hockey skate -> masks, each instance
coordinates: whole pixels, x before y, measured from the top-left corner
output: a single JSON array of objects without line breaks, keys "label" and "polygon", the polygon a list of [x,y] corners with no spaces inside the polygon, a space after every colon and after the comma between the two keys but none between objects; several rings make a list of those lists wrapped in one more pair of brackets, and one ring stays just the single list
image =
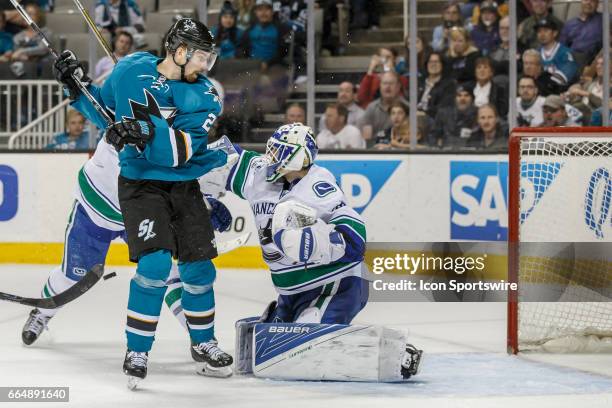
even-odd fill
[{"label": "hockey skate", "polygon": [[123,366],[123,371],[128,377],[128,387],[130,390],[134,390],[142,379],[146,378],[147,370],[148,352],[136,352],[128,349],[125,358]]},{"label": "hockey skate", "polygon": [[25,345],[30,345],[34,343],[38,338],[44,329],[46,329],[49,321],[52,318],[43,314],[37,309],[33,309],[30,313],[28,318],[25,323],[23,327],[22,334],[22,340]]},{"label": "hockey skate", "polygon": [[231,376],[233,372],[231,367],[233,362],[233,357],[219,348],[215,339],[209,341],[191,345],[191,353],[192,357],[196,363],[196,372],[200,375],[223,378]]},{"label": "hockey skate", "polygon": [[422,358],[423,351],[416,349],[416,347],[410,344],[406,344],[406,351],[403,357],[402,363],[401,374],[404,379],[409,379],[410,377],[418,374],[419,368]]}]

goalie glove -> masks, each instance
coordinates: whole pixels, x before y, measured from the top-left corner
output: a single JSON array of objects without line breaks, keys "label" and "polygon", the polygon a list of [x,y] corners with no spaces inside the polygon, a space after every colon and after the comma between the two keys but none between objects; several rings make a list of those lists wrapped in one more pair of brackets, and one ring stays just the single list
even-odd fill
[{"label": "goalie glove", "polygon": [[54,63],[53,70],[56,80],[64,86],[65,91],[71,100],[76,100],[80,92],[80,88],[77,84],[77,81],[81,82],[86,88],[91,83],[91,79],[86,74],[82,64],[78,60],[73,52],[69,50],[65,50]]},{"label": "goalie glove", "polygon": [[134,146],[141,152],[145,149],[146,145],[153,139],[154,133],[154,129],[152,123],[144,121],[131,119],[125,119],[108,127],[105,133],[105,140],[114,147],[117,152],[121,152],[126,144]]},{"label": "goalie glove", "polygon": [[273,241],[281,252],[288,258],[295,262],[304,263],[328,264],[337,260],[344,256],[346,247],[346,243],[342,234],[335,230],[335,226],[324,222],[319,219],[313,225],[301,228],[287,229],[281,229],[276,231],[273,236]]}]

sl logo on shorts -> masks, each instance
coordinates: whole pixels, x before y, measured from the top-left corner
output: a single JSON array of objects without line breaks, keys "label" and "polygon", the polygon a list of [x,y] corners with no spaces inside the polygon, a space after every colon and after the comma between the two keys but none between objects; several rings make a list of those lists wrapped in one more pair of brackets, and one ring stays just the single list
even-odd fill
[{"label": "sl logo on shorts", "polygon": [[145,219],[140,223],[139,228],[139,232],[138,237],[143,239],[145,241],[156,236],[156,233],[153,232],[154,223],[155,222],[148,219]]}]

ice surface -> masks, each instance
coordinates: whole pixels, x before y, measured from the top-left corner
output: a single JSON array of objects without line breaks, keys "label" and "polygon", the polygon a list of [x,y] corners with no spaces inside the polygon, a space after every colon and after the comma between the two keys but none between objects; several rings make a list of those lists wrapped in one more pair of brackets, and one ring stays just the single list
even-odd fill
[{"label": "ice surface", "polygon": [[[129,391],[121,367],[125,351],[124,326],[130,268],[107,267],[107,272],[117,271],[118,277],[100,283],[84,296],[66,307],[50,322],[50,327],[33,347],[21,346],[20,333],[29,309],[24,306],[0,302],[0,386],[70,386],[70,404],[47,404],[43,406],[96,407],[253,407],[270,407],[288,403],[295,407],[327,406],[332,407],[506,407],[612,407],[612,355],[529,355],[519,358],[505,355],[505,303],[370,303],[357,319],[356,323],[372,323],[409,328],[414,344],[426,351],[422,374],[405,384],[284,382],[244,377],[218,379],[196,376],[188,352],[188,336],[165,308],[153,349],[150,355],[149,375],[136,392]],[[222,347],[231,352],[234,344],[233,322],[242,317],[260,314],[274,293],[266,271],[244,270],[219,270],[216,287],[216,333]],[[0,291],[36,297],[51,267],[37,265],[0,265]],[[14,406],[23,407],[30,405],[21,403]],[[1,403],[2,408],[11,404]]]}]

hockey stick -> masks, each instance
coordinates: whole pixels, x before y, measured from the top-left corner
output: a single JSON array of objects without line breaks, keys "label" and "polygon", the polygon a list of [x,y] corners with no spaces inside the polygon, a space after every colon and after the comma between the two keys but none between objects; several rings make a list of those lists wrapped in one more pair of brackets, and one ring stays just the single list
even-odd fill
[{"label": "hockey stick", "polygon": [[[26,22],[40,37],[43,43],[49,50],[53,57],[57,60],[60,56],[58,52],[53,47],[48,39],[37,24],[32,19],[26,11],[17,0],[10,0],[13,5]],[[92,104],[96,110],[107,122],[111,126],[114,122],[113,120],[106,111],[87,89],[86,85],[73,75],[74,80],[79,89],[83,94]]]},{"label": "hockey stick", "polygon": [[[102,277],[104,272],[104,268],[102,264],[97,264],[80,280],[63,292],[51,297],[45,298],[29,298],[11,294],[0,292],[0,300],[7,301],[24,305],[49,309],[54,309],[64,305],[74,300],[92,288]],[[245,244],[252,233],[248,232],[233,239],[217,243],[217,248],[218,254],[222,254],[227,253]],[[107,280],[117,275],[114,271],[103,277]]]},{"label": "hockey stick", "polygon": [[219,242],[217,244],[217,250],[218,254],[222,254],[230,252],[239,247],[245,244],[248,240],[252,232],[248,232],[236,238],[230,240]]},{"label": "hockey stick", "polygon": [[97,264],[88,271],[84,277],[69,288],[63,292],[48,298],[29,298],[0,292],[0,300],[3,300],[29,306],[44,308],[49,309],[54,309],[72,301],[86,292],[98,282],[104,273],[104,268],[102,264]]},{"label": "hockey stick", "polygon": [[117,59],[110,47],[104,38],[91,17],[80,1],[81,0],[73,0],[74,3],[80,11],[86,22],[89,27],[94,34],[99,43],[102,47],[107,55],[116,65]]}]

